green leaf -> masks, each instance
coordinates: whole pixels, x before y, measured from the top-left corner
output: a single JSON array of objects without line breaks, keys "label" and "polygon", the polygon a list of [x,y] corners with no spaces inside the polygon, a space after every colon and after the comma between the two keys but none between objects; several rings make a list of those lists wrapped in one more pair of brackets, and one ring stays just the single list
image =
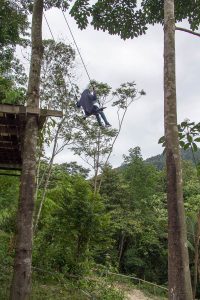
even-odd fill
[{"label": "green leaf", "polygon": [[192,143],[192,146],[195,153],[198,149],[197,145],[194,143]]},{"label": "green leaf", "polygon": [[193,140],[196,142],[200,142],[200,137],[196,138]]},{"label": "green leaf", "polygon": [[165,141],[165,136],[163,136],[158,140],[158,144],[163,144]]},{"label": "green leaf", "polygon": [[185,121],[183,122],[181,122],[181,127],[186,127],[187,126],[187,122]]},{"label": "green leaf", "polygon": [[187,150],[191,145],[192,144],[188,143],[186,145],[185,143],[184,150]]},{"label": "green leaf", "polygon": [[184,148],[185,144],[185,142],[184,141],[180,141],[179,143],[182,148]]},{"label": "green leaf", "polygon": [[184,134],[180,133],[179,134],[179,138],[180,140],[184,138],[186,136]]},{"label": "green leaf", "polygon": [[192,143],[193,139],[193,137],[191,135],[187,134],[187,139],[189,143]]},{"label": "green leaf", "polygon": [[195,249],[194,248],[191,242],[189,240],[187,241],[188,247],[188,248],[194,252]]}]

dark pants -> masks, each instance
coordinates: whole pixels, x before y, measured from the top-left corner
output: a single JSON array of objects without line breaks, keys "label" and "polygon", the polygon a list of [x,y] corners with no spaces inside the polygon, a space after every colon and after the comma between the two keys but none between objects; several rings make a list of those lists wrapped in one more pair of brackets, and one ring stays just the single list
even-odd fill
[{"label": "dark pants", "polygon": [[94,105],[92,110],[91,113],[91,114],[95,115],[99,125],[101,126],[103,125],[101,119],[102,118],[105,124],[106,125],[110,125],[106,118],[106,117],[103,111],[99,109],[96,105]]}]

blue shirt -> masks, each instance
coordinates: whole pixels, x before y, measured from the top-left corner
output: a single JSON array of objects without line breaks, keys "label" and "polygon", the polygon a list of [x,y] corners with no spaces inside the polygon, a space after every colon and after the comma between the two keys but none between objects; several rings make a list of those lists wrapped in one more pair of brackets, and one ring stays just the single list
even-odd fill
[{"label": "blue shirt", "polygon": [[97,99],[96,94],[97,93],[91,94],[89,90],[90,89],[85,89],[87,90],[84,90],[82,94],[80,99],[77,104],[78,107],[82,106],[82,107],[86,113],[91,113],[91,112],[93,108],[94,102],[96,102]]}]

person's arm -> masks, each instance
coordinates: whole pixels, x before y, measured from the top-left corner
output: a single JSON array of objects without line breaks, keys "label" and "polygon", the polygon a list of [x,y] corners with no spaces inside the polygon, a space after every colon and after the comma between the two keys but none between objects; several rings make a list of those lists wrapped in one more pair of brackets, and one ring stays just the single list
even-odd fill
[{"label": "person's arm", "polygon": [[93,94],[91,94],[91,99],[94,103],[97,99],[97,98],[95,90],[93,88]]}]

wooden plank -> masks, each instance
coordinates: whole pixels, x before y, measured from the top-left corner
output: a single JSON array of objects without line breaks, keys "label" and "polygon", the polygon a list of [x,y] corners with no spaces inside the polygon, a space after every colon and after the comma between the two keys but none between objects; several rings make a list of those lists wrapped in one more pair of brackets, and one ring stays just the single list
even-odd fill
[{"label": "wooden plank", "polygon": [[5,159],[10,159],[8,160],[12,159],[10,160],[20,159],[21,161],[21,155],[20,151],[17,151],[13,149],[6,149],[8,150],[1,148],[0,149],[0,161],[3,161]]},{"label": "wooden plank", "polygon": [[43,116],[47,116],[62,117],[63,115],[62,111],[52,110],[44,109],[40,109],[36,107],[28,107],[20,105],[16,105],[0,104],[0,113],[12,114],[16,115],[21,114],[37,114]]},{"label": "wooden plank", "polygon": [[7,173],[4,173],[0,172],[0,176],[5,176],[18,177],[22,175],[20,173],[16,174],[10,173],[11,174]]},{"label": "wooden plank", "polygon": [[0,159],[0,164],[3,165],[3,164],[10,165],[8,164],[15,165],[21,165],[22,162],[19,160],[10,160],[6,159],[8,160],[3,161],[5,160],[1,161]]},{"label": "wooden plank", "polygon": [[20,110],[20,108],[21,106],[12,105],[4,104],[0,104],[0,112],[3,113],[15,114],[19,114]]},{"label": "wooden plank", "polygon": [[0,104],[0,111],[1,113],[14,114],[24,114],[28,113],[33,114],[38,114],[39,116],[40,110],[40,109],[36,107],[28,107],[20,105],[12,105],[4,104]]},{"label": "wooden plank", "polygon": [[18,143],[18,139],[16,135],[9,135],[1,136],[0,134],[0,143],[3,142],[3,143],[6,142]]},{"label": "wooden plank", "polygon": [[5,144],[0,143],[0,149],[14,150],[18,150],[19,146],[18,148],[18,145],[8,144],[5,143]]},{"label": "wooden plank", "polygon": [[[6,126],[10,125],[8,126],[12,125],[19,126],[21,125],[20,119],[19,121],[19,118],[11,117],[13,118],[9,117],[5,116],[6,117],[0,117],[0,126],[3,125],[8,125]],[[7,115],[10,116],[15,116],[13,115]]]},{"label": "wooden plank", "polygon": [[19,129],[15,128],[7,127],[1,127],[0,125],[0,136],[19,136]]},{"label": "wooden plank", "polygon": [[41,109],[40,111],[40,115],[42,116],[46,116],[59,117],[63,117],[63,115],[62,111],[52,110],[45,109]]},{"label": "wooden plank", "polygon": [[0,161],[0,169],[3,170],[20,170],[22,169],[22,165],[18,163],[14,164],[16,163],[11,164],[9,163],[1,163]]},{"label": "wooden plank", "polygon": [[17,151],[19,147],[19,143],[10,141],[6,141],[4,142],[0,142],[0,148],[2,149],[3,148],[8,149],[6,148],[11,148],[11,147],[16,149]]}]

